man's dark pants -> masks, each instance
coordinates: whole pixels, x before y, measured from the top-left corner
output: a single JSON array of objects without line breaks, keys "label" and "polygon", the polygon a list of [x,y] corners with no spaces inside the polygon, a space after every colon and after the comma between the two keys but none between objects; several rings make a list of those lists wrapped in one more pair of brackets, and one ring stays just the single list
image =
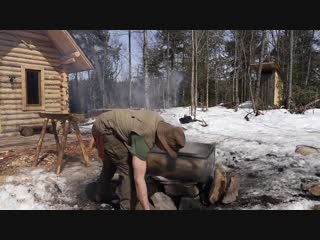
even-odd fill
[{"label": "man's dark pants", "polygon": [[133,174],[132,161],[132,157],[128,150],[124,144],[116,135],[114,131],[111,129],[107,133],[103,135],[104,139],[104,148],[106,157],[103,161],[103,166],[98,183],[97,193],[102,195],[107,192],[110,188],[110,182],[116,171],[120,174],[120,184],[118,188],[118,195],[120,199],[120,208],[123,209],[134,210],[137,204],[137,199]]}]

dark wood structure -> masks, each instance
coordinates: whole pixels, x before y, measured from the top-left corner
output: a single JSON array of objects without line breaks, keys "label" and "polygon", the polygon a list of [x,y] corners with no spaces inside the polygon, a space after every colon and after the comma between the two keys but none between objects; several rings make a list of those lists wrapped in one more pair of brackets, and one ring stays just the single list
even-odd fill
[{"label": "dark wood structure", "polygon": [[[283,91],[283,82],[281,78],[279,65],[273,62],[269,62],[267,63],[263,63],[262,66],[261,80],[260,87],[260,98],[265,106],[280,106],[282,101]],[[259,64],[252,64],[250,68],[258,72],[259,66]]]}]

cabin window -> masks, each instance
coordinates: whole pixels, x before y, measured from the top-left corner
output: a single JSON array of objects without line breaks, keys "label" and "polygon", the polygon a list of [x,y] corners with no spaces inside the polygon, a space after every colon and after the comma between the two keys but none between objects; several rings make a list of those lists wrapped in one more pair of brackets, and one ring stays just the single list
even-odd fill
[{"label": "cabin window", "polygon": [[42,68],[24,66],[23,68],[22,66],[22,90],[23,110],[44,110],[44,76],[44,69]]},{"label": "cabin window", "polygon": [[29,105],[41,105],[41,100],[40,81],[40,71],[38,70],[33,70],[28,69],[24,70],[27,72],[25,73],[26,79],[26,104]]}]

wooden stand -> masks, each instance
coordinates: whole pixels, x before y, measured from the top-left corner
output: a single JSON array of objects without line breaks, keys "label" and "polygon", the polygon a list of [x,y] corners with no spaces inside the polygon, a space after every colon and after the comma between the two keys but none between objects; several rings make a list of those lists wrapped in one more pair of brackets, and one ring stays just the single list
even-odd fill
[{"label": "wooden stand", "polygon": [[[90,166],[89,158],[86,150],[85,149],[81,134],[78,126],[78,122],[84,117],[79,114],[74,114],[52,113],[39,113],[40,117],[45,118],[40,136],[37,146],[36,153],[34,157],[33,167],[37,166],[42,144],[46,131],[49,120],[51,120],[52,124],[53,133],[55,138],[57,149],[58,154],[57,155],[57,159],[56,174],[60,174],[62,170],[64,152],[67,142],[67,136],[69,132],[70,123],[75,131],[79,144],[82,154],[82,156],[85,166],[88,167]],[[57,121],[61,121],[61,125],[63,126],[63,133],[61,139],[61,144],[57,133],[56,124]]]}]

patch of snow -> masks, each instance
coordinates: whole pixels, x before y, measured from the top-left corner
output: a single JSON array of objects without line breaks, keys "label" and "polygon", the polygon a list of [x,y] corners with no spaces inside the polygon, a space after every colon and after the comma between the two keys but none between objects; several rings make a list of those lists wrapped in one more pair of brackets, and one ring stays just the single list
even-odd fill
[{"label": "patch of snow", "polygon": [[[279,109],[262,111],[263,114],[256,117],[251,117],[249,122],[243,118],[249,111],[249,109],[241,108],[236,112],[234,110],[219,106],[210,108],[207,112],[197,111],[197,119],[203,119],[208,123],[208,127],[202,127],[199,122],[192,122],[187,124],[183,124],[185,131],[187,141],[201,142],[206,143],[216,143],[216,162],[220,162],[226,165],[235,166],[239,171],[241,178],[241,184],[240,197],[247,198],[261,196],[265,194],[287,201],[293,201],[289,204],[276,204],[275,208],[278,206],[287,209],[308,209],[313,202],[309,200],[295,200],[294,196],[301,193],[300,185],[302,178],[309,177],[315,177],[315,173],[320,171],[320,154],[315,154],[307,156],[302,156],[295,153],[295,149],[297,145],[308,145],[316,147],[320,147],[320,113],[319,109],[312,110],[308,110],[306,114],[291,114],[285,109]],[[166,111],[163,115],[172,122],[178,122],[179,118],[189,114],[189,108],[173,108]],[[265,209],[265,206],[256,205],[251,208]],[[272,209],[274,205],[270,204],[266,209]]]},{"label": "patch of snow", "polygon": [[91,125],[79,126],[79,129],[82,134],[83,133],[91,133],[92,129],[92,125],[94,124],[89,124]]},{"label": "patch of snow", "polygon": [[311,210],[314,205],[319,204],[319,202],[315,201],[314,201],[303,199],[303,200],[291,203],[282,204],[275,206],[271,207],[270,210]]},{"label": "patch of snow", "polygon": [[[315,178],[320,179],[316,174],[320,173],[320,154],[304,156],[295,153],[296,145],[305,145],[320,147],[320,109],[312,109],[303,114],[291,114],[285,109],[262,111],[263,115],[251,116],[249,122],[244,119],[249,110],[241,107],[236,113],[233,109],[228,109],[220,106],[210,108],[206,113],[199,108],[197,112],[197,119],[207,121],[208,127],[202,127],[199,122],[193,122],[186,124],[181,124],[178,119],[190,114],[189,107],[181,107],[168,109],[160,114],[165,120],[174,125],[184,127],[187,141],[207,143],[216,143],[216,162],[220,162],[237,170],[240,174],[241,181],[240,186],[239,198],[248,199],[253,198],[254,204],[249,207],[238,207],[242,209],[309,209],[318,202],[298,197],[301,192],[300,186],[302,178]],[[93,161],[91,167],[87,168],[79,161],[68,163],[63,171],[61,176],[57,177],[53,172],[49,172],[42,169],[22,169],[18,175],[7,177],[0,187],[0,209],[80,209],[84,206],[81,201],[86,198],[84,193],[86,185],[98,177],[101,169],[101,162]],[[81,132],[91,132],[93,118],[84,125],[80,126]],[[259,199],[263,199],[263,195],[271,196],[267,203],[260,205]]]},{"label": "patch of snow", "polygon": [[239,104],[238,108],[248,108],[252,109],[253,107],[253,105],[251,101],[246,101],[246,102]]},{"label": "patch of snow", "polygon": [[0,187],[0,209],[7,210],[39,210],[62,209],[78,209],[78,196],[84,194],[86,184],[96,179],[99,174],[101,167],[98,162],[92,162],[92,166],[88,168],[83,167],[82,163],[69,163],[65,169],[62,172],[61,176],[57,176],[54,172],[50,172],[40,168],[33,170],[26,168],[21,169],[17,175],[7,177],[5,182]]}]

